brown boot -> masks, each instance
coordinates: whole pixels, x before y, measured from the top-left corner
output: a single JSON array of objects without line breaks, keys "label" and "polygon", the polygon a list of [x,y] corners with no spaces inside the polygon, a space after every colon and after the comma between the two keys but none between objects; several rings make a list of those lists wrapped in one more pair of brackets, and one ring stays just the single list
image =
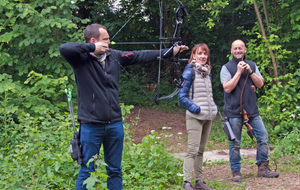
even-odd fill
[{"label": "brown boot", "polygon": [[206,185],[206,183],[202,180],[197,180],[195,186],[195,190],[213,190],[213,189]]},{"label": "brown boot", "polygon": [[267,160],[268,161],[263,161],[263,162],[258,168],[258,177],[274,178],[277,178],[279,175],[279,173],[271,171],[269,167],[269,161]]},{"label": "brown boot", "polygon": [[232,181],[237,182],[238,182],[242,179],[241,175],[240,170],[236,171],[232,171],[232,177],[233,175],[232,180]]},{"label": "brown boot", "polygon": [[183,189],[186,190],[194,190],[194,187],[190,184],[192,183],[186,182],[185,182],[183,186]]}]

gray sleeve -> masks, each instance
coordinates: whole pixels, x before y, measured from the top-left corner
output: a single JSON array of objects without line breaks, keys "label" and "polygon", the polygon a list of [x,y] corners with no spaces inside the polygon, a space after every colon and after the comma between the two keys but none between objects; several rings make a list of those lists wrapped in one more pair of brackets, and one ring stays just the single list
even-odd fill
[{"label": "gray sleeve", "polygon": [[255,65],[255,74],[261,77],[262,77],[262,76],[256,64]]},{"label": "gray sleeve", "polygon": [[222,84],[225,82],[227,82],[232,79],[232,77],[230,73],[226,67],[224,66],[222,66],[220,74],[221,85]]}]

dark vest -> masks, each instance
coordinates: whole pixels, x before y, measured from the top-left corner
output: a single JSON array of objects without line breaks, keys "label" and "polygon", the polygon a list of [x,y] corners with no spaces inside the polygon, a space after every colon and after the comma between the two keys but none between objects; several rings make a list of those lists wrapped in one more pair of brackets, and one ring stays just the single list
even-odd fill
[{"label": "dark vest", "polygon": [[[244,71],[241,76],[238,83],[237,84],[236,88],[229,93],[224,92],[224,104],[223,111],[225,116],[229,118],[238,117],[243,117],[240,113],[240,102],[241,92],[247,75],[247,71]],[[244,90],[242,98],[242,105],[248,115],[248,117],[251,117],[259,115],[259,113],[256,98],[256,93],[252,91],[251,86],[251,85],[255,85],[254,84],[250,76],[249,75],[244,89]],[[231,75],[233,77],[237,71],[237,65],[239,61],[233,57],[234,58],[224,65],[227,68]],[[243,61],[250,65],[252,71],[255,72],[255,63],[246,59]]]}]

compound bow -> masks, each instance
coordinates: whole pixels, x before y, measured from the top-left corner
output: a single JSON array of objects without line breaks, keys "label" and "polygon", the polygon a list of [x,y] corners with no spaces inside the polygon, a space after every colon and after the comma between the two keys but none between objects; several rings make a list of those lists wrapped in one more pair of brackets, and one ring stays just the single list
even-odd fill
[{"label": "compound bow", "polygon": [[[182,2],[178,0],[176,1],[180,4],[176,10],[176,25],[174,33],[172,38],[163,38],[162,35],[162,24],[161,25],[160,28],[161,33],[160,34],[160,40],[172,40],[172,47],[162,56],[160,56],[158,83],[158,93],[154,95],[154,102],[159,105],[159,101],[164,99],[168,99],[169,101],[179,92],[182,87],[183,81],[181,77],[180,65],[180,61],[187,61],[187,59],[179,59],[180,49],[179,52],[174,56],[173,60],[174,64],[174,81],[177,87],[175,91],[169,95],[161,97],[160,98],[159,91],[160,75],[161,57],[164,57],[169,51],[173,50],[173,47],[182,45],[181,36],[181,25],[182,27],[184,17],[189,15],[185,7],[182,3]],[[161,12],[161,22],[162,23],[162,14]],[[160,7],[160,12],[161,10],[161,5]],[[160,50],[162,49],[160,46]]]},{"label": "compound bow", "polygon": [[[180,67],[180,62],[189,60],[187,59],[179,59],[180,49],[179,52],[174,56],[173,60],[174,64],[174,81],[177,87],[175,91],[169,95],[161,97],[160,96],[159,94],[160,78],[161,62],[165,56],[169,53],[168,52],[173,50],[173,47],[182,45],[181,36],[181,25],[182,27],[184,17],[189,15],[185,7],[181,1],[180,0],[176,0],[179,4],[178,8],[176,10],[176,25],[173,37],[169,38],[164,38],[163,35],[163,23],[162,4],[162,0],[159,2],[160,12],[160,39],[159,37],[160,43],[160,56],[158,57],[159,61],[159,67],[158,78],[157,91],[158,93],[154,95],[154,97],[153,101],[157,104],[159,104],[159,101],[164,99],[168,99],[169,101],[179,92],[182,87],[182,83]],[[167,51],[163,56],[162,54],[162,45],[164,40],[170,40],[172,41],[172,45]],[[142,4],[140,8],[133,14],[117,32],[111,39],[112,40],[124,27],[144,4],[145,4],[147,0],[145,0]],[[141,44],[145,42],[137,42]],[[118,44],[114,42],[113,42],[112,44]],[[128,73],[123,67],[122,68]],[[118,43],[121,44],[123,43]]]}]

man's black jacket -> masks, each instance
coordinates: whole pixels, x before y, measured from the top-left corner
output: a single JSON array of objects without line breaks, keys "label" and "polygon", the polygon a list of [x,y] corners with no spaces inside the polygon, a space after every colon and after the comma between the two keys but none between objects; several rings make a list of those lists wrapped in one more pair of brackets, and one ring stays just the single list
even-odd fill
[{"label": "man's black jacket", "polygon": [[[72,66],[75,76],[77,87],[78,109],[78,120],[85,123],[114,123],[122,120],[121,109],[119,105],[119,90],[120,64],[124,67],[130,65],[141,63],[144,63],[156,61],[160,54],[160,50],[149,50],[126,52],[111,49],[106,53],[107,55],[105,63],[105,70],[100,64],[97,59],[90,55],[90,53],[95,51],[95,43],[80,43],[70,42],[60,45],[59,50],[63,58]],[[166,57],[171,57],[173,51],[170,51]],[[162,56],[166,51],[167,50],[162,50]]]}]

